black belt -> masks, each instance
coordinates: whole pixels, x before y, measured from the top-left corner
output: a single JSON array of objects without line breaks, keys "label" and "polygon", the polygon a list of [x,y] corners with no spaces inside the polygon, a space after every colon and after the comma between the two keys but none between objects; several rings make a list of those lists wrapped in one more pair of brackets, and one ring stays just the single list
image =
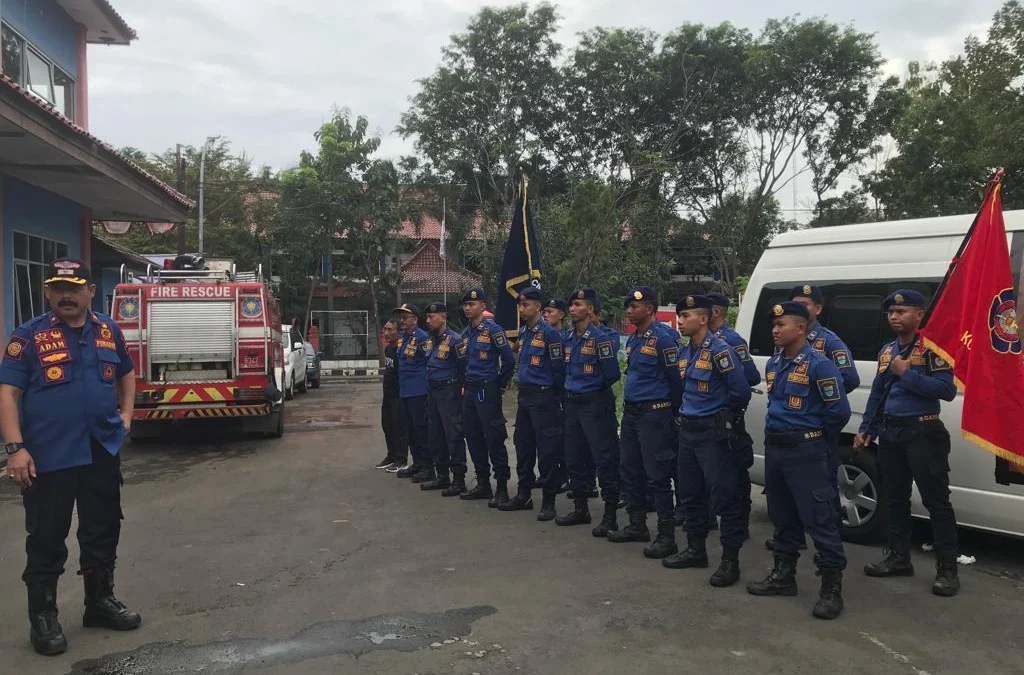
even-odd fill
[{"label": "black belt", "polygon": [[884,426],[898,428],[914,428],[924,424],[941,422],[940,415],[936,413],[926,415],[903,417],[898,417],[886,416],[884,419]]},{"label": "black belt", "polygon": [[465,384],[468,387],[481,388],[489,384],[498,384],[494,381],[481,380],[477,379],[478,380],[466,380]]},{"label": "black belt", "polygon": [[524,385],[520,384],[518,388],[520,395],[527,395],[545,392],[553,390],[553,386],[549,385]]},{"label": "black belt", "polygon": [[680,427],[695,430],[705,430],[719,427],[721,423],[720,415],[716,415],[700,417],[686,416],[679,417]]},{"label": "black belt", "polygon": [[824,438],[824,432],[818,428],[814,430],[807,430],[784,432],[777,432],[765,431],[766,443],[774,445],[797,445],[804,442]]},{"label": "black belt", "polygon": [[654,401],[634,403],[625,402],[623,406],[623,412],[634,415],[639,415],[648,412],[667,410],[672,409],[672,401],[663,400],[661,401]]},{"label": "black belt", "polygon": [[566,392],[566,396],[567,400],[579,403],[583,403],[598,399],[600,397],[610,390],[607,387],[593,392],[583,393]]},{"label": "black belt", "polygon": [[454,385],[459,384],[459,380],[456,378],[440,381],[428,381],[429,388],[434,389],[442,389]]}]

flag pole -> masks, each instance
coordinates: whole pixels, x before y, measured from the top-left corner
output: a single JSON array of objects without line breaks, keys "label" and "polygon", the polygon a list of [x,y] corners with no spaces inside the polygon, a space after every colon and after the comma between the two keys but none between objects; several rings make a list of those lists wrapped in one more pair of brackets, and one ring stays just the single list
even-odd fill
[{"label": "flag pole", "polygon": [[446,212],[446,198],[443,196],[442,203],[441,232],[440,251],[443,263],[443,301],[447,310],[447,263],[446,238],[445,224]]}]

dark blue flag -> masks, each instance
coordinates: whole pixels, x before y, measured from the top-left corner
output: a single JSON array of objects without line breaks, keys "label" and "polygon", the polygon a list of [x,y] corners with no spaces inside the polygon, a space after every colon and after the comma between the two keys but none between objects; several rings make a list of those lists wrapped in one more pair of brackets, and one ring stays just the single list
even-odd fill
[{"label": "dark blue flag", "polygon": [[527,192],[527,180],[523,178],[518,192],[502,267],[501,278],[495,310],[495,322],[505,329],[507,336],[511,339],[517,338],[520,324],[517,303],[517,299],[520,289],[530,285],[540,288],[540,257]]}]

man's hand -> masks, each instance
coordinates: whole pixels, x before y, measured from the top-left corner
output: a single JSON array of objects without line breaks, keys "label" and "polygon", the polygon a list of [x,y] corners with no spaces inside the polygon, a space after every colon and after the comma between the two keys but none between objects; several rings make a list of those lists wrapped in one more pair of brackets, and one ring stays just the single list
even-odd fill
[{"label": "man's hand", "polygon": [[855,435],[853,442],[853,448],[857,451],[863,450],[869,446],[872,440],[872,436],[868,434],[859,433]]},{"label": "man's hand", "polygon": [[903,357],[897,357],[892,362],[889,369],[895,376],[902,376],[910,367],[909,361]]},{"label": "man's hand", "polygon": [[32,485],[32,479],[36,478],[36,470],[33,458],[26,449],[22,449],[7,458],[6,466],[7,474],[19,487],[26,488]]},{"label": "man's hand", "polygon": [[121,412],[120,415],[125,433],[129,433],[131,429],[133,413],[125,412]]}]

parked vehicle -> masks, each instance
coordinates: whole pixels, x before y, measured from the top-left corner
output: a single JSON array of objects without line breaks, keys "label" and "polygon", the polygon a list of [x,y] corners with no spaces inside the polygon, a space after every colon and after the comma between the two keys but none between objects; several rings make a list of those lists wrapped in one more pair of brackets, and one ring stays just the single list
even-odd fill
[{"label": "parked vehicle", "polygon": [[278,438],[284,433],[282,396],[274,374],[281,368],[282,348],[278,303],[260,271],[236,274],[234,268],[210,270],[199,256],[182,256],[166,261],[163,269],[149,269],[144,283],[130,282],[126,269],[122,266],[122,283],[115,288],[112,302],[113,316],[123,330],[128,351],[134,361],[136,376],[136,399],[132,439],[158,436],[166,426],[185,419],[241,419],[243,431],[258,431]]},{"label": "parked vehicle", "polygon": [[285,395],[286,400],[291,400],[296,393],[306,393],[308,385],[305,352],[301,335],[290,324],[282,324],[281,329],[283,339],[283,365],[280,382],[281,388]]},{"label": "parked vehicle", "polygon": [[[877,465],[877,446],[855,454],[851,442],[860,425],[877,367],[877,354],[883,344],[893,338],[882,308],[882,299],[898,288],[916,289],[931,298],[973,220],[973,215],[798,230],[776,236],[762,256],[752,276],[738,316],[737,330],[749,338],[751,354],[762,373],[773,348],[768,308],[787,297],[793,287],[807,282],[821,287],[827,301],[820,322],[835,331],[850,348],[863,384],[849,396],[853,415],[841,438],[840,497],[845,510],[844,537],[853,540],[873,540],[885,531],[884,503]],[[962,395],[953,402],[942,404],[942,419],[954,439],[949,461],[952,498],[960,525],[1024,538],[1024,475],[1007,463],[962,438],[959,432],[962,407]],[[764,484],[763,422],[768,399],[763,387],[756,388],[747,413],[748,428],[755,441],[755,461],[751,473],[753,482]],[[1015,289],[1018,294],[1024,242],[1024,211],[1005,212]],[[912,510],[916,517],[928,517],[915,487]],[[1007,420],[1006,424],[1018,424],[1020,420]]]},{"label": "parked vehicle", "polygon": [[307,341],[304,345],[306,361],[306,376],[310,387],[315,388],[319,388],[321,379],[321,356],[315,349],[311,343]]}]

